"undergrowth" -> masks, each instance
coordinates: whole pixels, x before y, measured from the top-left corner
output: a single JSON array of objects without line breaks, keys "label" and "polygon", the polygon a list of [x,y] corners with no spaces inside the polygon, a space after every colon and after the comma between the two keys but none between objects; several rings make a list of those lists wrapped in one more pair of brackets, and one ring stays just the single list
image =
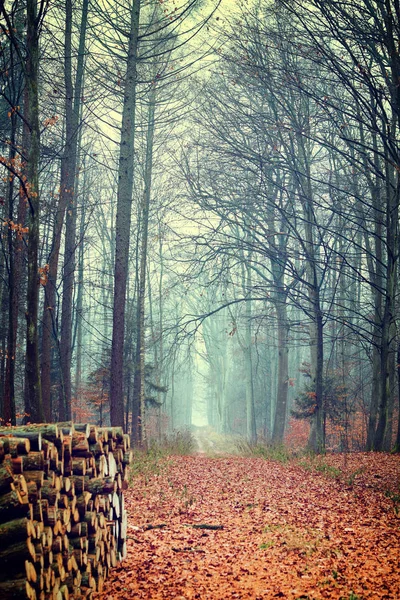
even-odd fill
[{"label": "undergrowth", "polygon": [[393,509],[397,517],[400,513],[400,488],[399,486],[398,492],[394,492],[388,489],[384,491],[384,495],[392,501],[393,505]]},{"label": "undergrowth", "polygon": [[243,456],[254,456],[282,463],[286,463],[294,457],[294,453],[282,444],[280,445],[276,445],[261,441],[255,444],[251,444],[243,439],[239,439],[236,443],[236,447],[239,454]]},{"label": "undergrowth", "polygon": [[147,450],[136,449],[132,451],[132,458],[129,467],[129,480],[131,484],[135,477],[141,476],[145,477],[146,480],[152,476],[152,475],[159,474],[165,469],[168,463],[167,456],[159,448],[152,447]]},{"label": "undergrowth", "polygon": [[178,430],[164,436],[160,441],[151,440],[147,450],[139,449],[132,450],[132,459],[129,466],[129,477],[131,485],[134,477],[143,476],[147,481],[151,476],[160,474],[167,468],[170,461],[170,457],[174,455],[187,455],[192,453],[195,447],[195,442],[189,430]]},{"label": "undergrowth", "polygon": [[[305,449],[301,451],[297,451],[290,449],[282,444],[272,444],[265,441],[261,441],[255,444],[251,444],[243,439],[236,441],[236,448],[238,453],[243,456],[252,456],[259,457],[284,464],[291,463],[299,466],[307,471],[318,473],[324,476],[324,477],[341,481],[350,487],[353,487],[357,476],[363,473],[365,469],[361,467],[350,473],[345,473],[339,468],[328,463],[324,455],[317,454]],[[395,495],[393,502],[399,507],[399,503],[400,496]]]},{"label": "undergrowth", "polygon": [[171,433],[163,436],[159,442],[153,442],[153,444],[164,453],[170,455],[189,455],[195,450],[196,444],[191,431],[187,429],[175,430]]}]

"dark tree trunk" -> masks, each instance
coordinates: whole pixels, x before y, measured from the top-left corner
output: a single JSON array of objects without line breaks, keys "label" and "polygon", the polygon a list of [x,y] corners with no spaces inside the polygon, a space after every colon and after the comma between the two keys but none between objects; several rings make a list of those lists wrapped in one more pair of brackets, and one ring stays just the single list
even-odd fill
[{"label": "dark tree trunk", "polygon": [[272,443],[282,443],[284,436],[287,412],[288,390],[288,381],[289,377],[288,370],[288,326],[287,319],[286,298],[283,291],[281,297],[277,299],[276,307],[278,336],[278,372],[277,389],[276,406],[272,438]]},{"label": "dark tree trunk", "polygon": [[66,0],[65,41],[65,73],[66,109],[66,137],[61,184],[61,203],[66,206],[66,216],[65,245],[63,271],[63,290],[62,303],[60,356],[62,383],[59,399],[59,420],[71,419],[72,380],[71,375],[72,349],[73,305],[74,280],[76,261],[75,255],[76,247],[76,231],[77,211],[75,190],[78,144],[79,121],[84,64],[85,39],[87,24],[88,0],[83,3],[77,68],[74,92],[72,74],[72,0]]},{"label": "dark tree trunk", "polygon": [[124,409],[123,370],[124,348],[125,316],[126,293],[128,274],[128,265],[130,238],[131,214],[133,187],[136,91],[136,71],[140,5],[140,0],[134,0],[132,8],[129,47],[125,83],[119,163],[117,201],[114,279],[113,326],[111,361],[110,400],[110,417],[112,426],[124,426]]},{"label": "dark tree trunk", "polygon": [[155,118],[155,82],[150,92],[148,118],[145,175],[145,187],[142,207],[141,230],[140,261],[138,294],[137,317],[137,339],[135,359],[135,369],[133,393],[133,411],[134,419],[132,425],[132,438],[134,442],[140,445],[145,442],[145,315],[146,277],[148,234],[149,216],[151,193],[153,154],[154,124]]},{"label": "dark tree trunk", "polygon": [[[15,274],[15,251],[14,236],[19,236],[18,230],[14,233],[11,225],[14,221],[14,177],[10,177],[7,192],[8,224],[7,236],[8,248],[8,325],[7,348],[3,403],[3,418],[6,423],[16,424],[15,389],[14,383],[15,379],[15,362],[17,335],[18,311],[18,289]],[[9,160],[12,165],[16,155],[15,147],[17,122],[15,112],[11,117],[11,128]]]},{"label": "dark tree trunk", "polygon": [[40,205],[39,200],[39,167],[40,137],[38,91],[39,42],[37,8],[37,2],[33,0],[27,0],[27,50],[26,73],[27,97],[29,132],[29,146],[27,154],[27,198],[29,205],[29,230],[27,256],[28,270],[26,319],[27,325],[26,348],[26,388],[31,412],[30,417],[31,422],[41,422],[44,418],[41,391],[38,339],[38,313],[39,291],[38,261]]}]

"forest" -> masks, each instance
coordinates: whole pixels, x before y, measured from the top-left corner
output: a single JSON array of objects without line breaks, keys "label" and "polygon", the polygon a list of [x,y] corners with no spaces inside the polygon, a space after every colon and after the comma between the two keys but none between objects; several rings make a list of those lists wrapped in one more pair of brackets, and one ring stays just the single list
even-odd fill
[{"label": "forest", "polygon": [[399,294],[400,110],[400,7],[397,0],[181,0],[0,0],[0,201],[1,223],[0,282],[0,414],[2,425],[66,421],[123,427],[137,447],[175,431],[208,427],[221,434],[295,448],[306,446],[313,451],[400,451],[400,298]]}]

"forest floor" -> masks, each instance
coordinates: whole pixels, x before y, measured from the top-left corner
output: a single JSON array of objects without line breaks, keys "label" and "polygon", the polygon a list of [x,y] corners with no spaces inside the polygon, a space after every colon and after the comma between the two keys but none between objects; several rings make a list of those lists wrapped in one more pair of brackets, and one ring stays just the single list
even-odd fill
[{"label": "forest floor", "polygon": [[265,599],[276,598],[317,600],[321,598],[351,600],[400,599],[400,456],[365,453],[294,459],[284,462],[257,457],[219,454],[218,443],[211,445],[202,439],[197,454],[149,460],[139,468],[126,495],[129,517],[127,558],[113,570],[97,600],[120,600],[130,598],[192,600]]}]

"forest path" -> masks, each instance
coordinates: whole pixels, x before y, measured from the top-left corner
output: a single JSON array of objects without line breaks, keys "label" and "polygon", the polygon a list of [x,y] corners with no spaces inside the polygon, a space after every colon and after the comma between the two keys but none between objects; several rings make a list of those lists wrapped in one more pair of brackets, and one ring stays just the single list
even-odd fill
[{"label": "forest path", "polygon": [[210,457],[199,455],[173,457],[145,475],[136,477],[125,498],[129,516],[128,535],[128,557],[112,572],[102,594],[95,595],[100,600],[148,599],[205,600],[287,598],[317,600],[321,598],[352,600],[361,599],[376,600],[400,598],[400,521],[394,509],[396,500],[378,490],[391,485],[398,490],[400,471],[400,456],[352,454],[341,480],[332,477],[336,467],[327,465],[325,475],[292,463],[282,464],[257,458],[229,457]]},{"label": "forest path", "polygon": [[235,454],[237,450],[236,445],[236,438],[233,436],[224,435],[216,433],[211,427],[199,427],[193,430],[191,434],[197,446],[195,450],[200,454],[205,454],[211,456],[225,454]]}]

